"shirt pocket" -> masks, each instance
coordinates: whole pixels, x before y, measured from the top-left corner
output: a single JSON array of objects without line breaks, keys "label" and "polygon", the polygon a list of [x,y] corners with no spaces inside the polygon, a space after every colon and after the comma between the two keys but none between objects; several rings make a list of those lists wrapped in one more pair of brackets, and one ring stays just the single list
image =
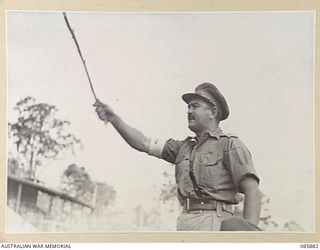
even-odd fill
[{"label": "shirt pocket", "polygon": [[218,152],[210,151],[211,152],[201,153],[200,158],[200,160],[202,164],[202,166],[207,167],[213,166],[217,165],[221,160],[222,162],[222,157],[223,156],[219,157]]},{"label": "shirt pocket", "polygon": [[209,167],[217,165],[221,160],[222,162],[222,157],[219,157],[217,153],[213,152],[209,152],[207,153],[202,153],[200,156],[200,160],[202,164],[201,165],[205,167]]},{"label": "shirt pocket", "polygon": [[225,169],[223,164],[222,163],[223,157],[219,156],[217,152],[208,152],[206,153],[202,153],[200,157],[201,163],[201,165],[199,171],[199,184],[213,189],[214,190],[218,190],[226,179],[229,179],[227,170]]}]

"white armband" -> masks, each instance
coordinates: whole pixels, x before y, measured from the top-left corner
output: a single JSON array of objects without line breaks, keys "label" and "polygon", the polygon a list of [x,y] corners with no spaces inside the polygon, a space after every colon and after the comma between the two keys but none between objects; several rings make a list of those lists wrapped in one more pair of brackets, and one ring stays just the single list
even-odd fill
[{"label": "white armband", "polygon": [[156,157],[161,159],[163,149],[165,145],[166,141],[159,139],[151,139],[150,146],[149,144],[148,154]]}]

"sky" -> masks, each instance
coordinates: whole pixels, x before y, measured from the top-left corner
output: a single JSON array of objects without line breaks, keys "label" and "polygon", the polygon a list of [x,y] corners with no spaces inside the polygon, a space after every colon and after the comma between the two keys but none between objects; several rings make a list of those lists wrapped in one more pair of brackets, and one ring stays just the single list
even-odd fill
[{"label": "sky", "polygon": [[[180,97],[183,93],[192,92],[198,84],[208,81],[214,83],[224,95],[230,108],[230,117],[220,124],[224,132],[237,134],[250,150],[257,171],[261,179],[260,188],[270,199],[273,219],[281,223],[292,220],[297,221],[307,232],[315,231],[315,185],[313,109],[314,101],[314,12],[304,12],[222,12],[200,13],[101,13],[67,12],[68,18],[82,50],[97,95],[100,100],[109,104],[124,121],[143,132],[147,137],[167,139],[183,139],[194,134],[187,128],[187,107]],[[92,179],[112,184],[117,192],[116,207],[134,208],[139,205],[152,206],[154,195],[164,182],[163,171],[174,174],[174,166],[163,161],[133,150],[122,139],[110,124],[106,125],[98,119],[93,106],[94,101],[84,69],[70,33],[67,28],[61,12],[34,12],[8,11],[7,16],[7,122],[13,122],[16,117],[12,107],[25,96],[32,96],[38,101],[56,105],[58,110],[57,117],[71,121],[70,131],[80,138],[85,147],[75,156],[68,156],[47,166],[40,177],[48,186],[57,186],[62,172],[71,162],[85,167]]]}]

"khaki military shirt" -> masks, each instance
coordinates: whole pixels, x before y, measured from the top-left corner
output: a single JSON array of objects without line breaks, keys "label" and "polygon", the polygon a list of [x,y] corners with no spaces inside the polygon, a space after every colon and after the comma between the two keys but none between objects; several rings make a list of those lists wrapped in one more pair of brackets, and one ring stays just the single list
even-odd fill
[{"label": "khaki military shirt", "polygon": [[259,182],[259,179],[254,168],[251,155],[246,146],[235,136],[224,134],[220,128],[208,133],[204,139],[198,142],[195,138],[189,137],[182,141],[170,139],[164,143],[161,153],[158,157],[175,165],[175,176],[178,187],[178,199],[182,205],[186,197],[193,198],[200,198],[196,193],[190,174],[190,166],[193,161],[194,176],[197,184],[202,186],[206,191],[209,198],[232,204],[239,203],[235,197],[236,193],[241,192],[240,187],[241,181],[250,175]]}]

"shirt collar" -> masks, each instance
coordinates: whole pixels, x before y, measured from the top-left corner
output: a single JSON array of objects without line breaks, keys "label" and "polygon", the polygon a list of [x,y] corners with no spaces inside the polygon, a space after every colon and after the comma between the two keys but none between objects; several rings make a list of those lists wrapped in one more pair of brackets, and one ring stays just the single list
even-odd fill
[{"label": "shirt collar", "polygon": [[222,133],[223,133],[220,127],[215,128],[217,129],[208,132],[208,135],[211,137],[215,137],[213,138],[219,139]]},{"label": "shirt collar", "polygon": [[[214,138],[218,140],[223,132],[220,127],[217,127],[215,130],[211,130],[206,133],[208,136]],[[192,137],[192,141],[196,141],[195,142],[197,141],[196,138],[197,137]]]}]

